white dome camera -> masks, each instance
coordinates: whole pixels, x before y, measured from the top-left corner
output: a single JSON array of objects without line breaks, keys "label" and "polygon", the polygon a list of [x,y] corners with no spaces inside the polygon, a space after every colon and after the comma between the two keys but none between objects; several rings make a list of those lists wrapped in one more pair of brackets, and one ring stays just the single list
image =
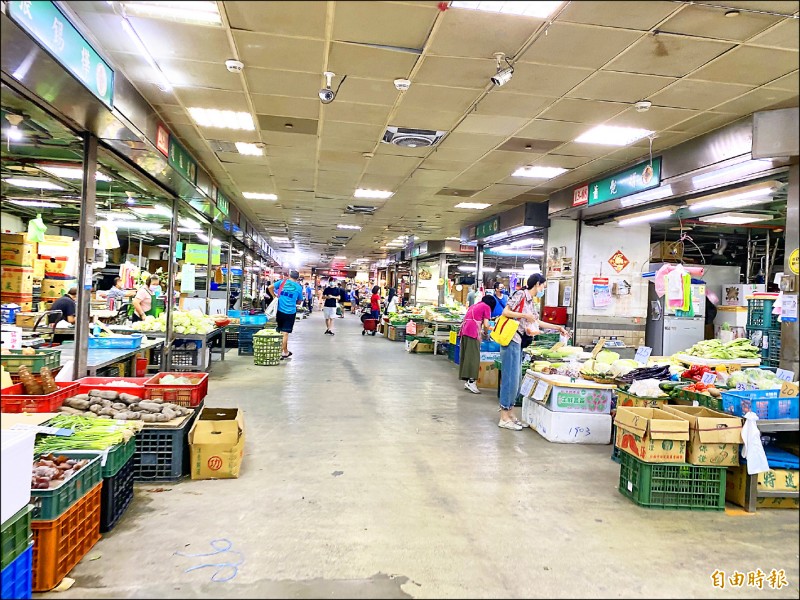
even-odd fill
[{"label": "white dome camera", "polygon": [[395,88],[399,91],[406,91],[410,88],[411,82],[407,79],[400,78],[394,80],[394,84]]},{"label": "white dome camera", "polygon": [[225,65],[228,71],[232,73],[240,73],[244,70],[244,65],[241,61],[230,59],[225,61]]},{"label": "white dome camera", "polygon": [[331,89],[332,82],[332,78],[336,75],[332,72],[325,72],[324,75],[326,79],[326,87],[319,90],[318,94],[320,99],[323,104],[328,104],[332,102],[336,98],[336,93]]}]

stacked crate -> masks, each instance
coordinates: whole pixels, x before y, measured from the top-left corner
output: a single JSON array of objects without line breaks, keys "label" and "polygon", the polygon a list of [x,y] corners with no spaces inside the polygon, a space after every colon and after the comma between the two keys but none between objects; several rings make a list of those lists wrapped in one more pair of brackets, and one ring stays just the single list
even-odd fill
[{"label": "stacked crate", "polygon": [[28,242],[25,234],[4,234],[0,243],[0,304],[16,304],[20,306],[21,312],[31,312],[33,308],[34,274],[34,262],[36,258],[36,244]]},{"label": "stacked crate", "polygon": [[755,344],[761,348],[762,366],[769,367],[778,367],[780,359],[781,337],[781,324],[777,315],[772,314],[776,298],[748,297],[747,326],[748,335],[752,341],[755,337]]},{"label": "stacked crate", "polygon": [[0,577],[2,584],[2,598],[30,598],[32,587],[32,549],[33,537],[31,528],[30,481],[30,466],[33,461],[33,449],[35,434],[25,431],[4,430],[0,432],[2,449],[0,456],[2,463],[2,485],[0,489],[2,496],[2,523],[0,527],[0,539],[2,543],[2,557]]}]

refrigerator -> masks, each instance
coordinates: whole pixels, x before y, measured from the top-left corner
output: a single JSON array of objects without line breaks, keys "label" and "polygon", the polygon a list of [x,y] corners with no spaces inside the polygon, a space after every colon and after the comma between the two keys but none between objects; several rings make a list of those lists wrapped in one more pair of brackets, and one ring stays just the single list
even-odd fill
[{"label": "refrigerator", "polygon": [[652,281],[649,285],[648,302],[648,314],[646,328],[646,345],[652,348],[652,356],[667,356],[684,351],[705,338],[705,285],[699,284],[692,284],[692,302],[694,313],[693,317],[678,316],[673,308],[666,306],[666,296],[659,298],[656,293],[654,284]]}]

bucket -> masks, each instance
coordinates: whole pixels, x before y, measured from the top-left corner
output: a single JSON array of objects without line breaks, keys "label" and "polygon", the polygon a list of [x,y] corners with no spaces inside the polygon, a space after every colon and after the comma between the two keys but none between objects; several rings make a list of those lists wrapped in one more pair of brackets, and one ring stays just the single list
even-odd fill
[{"label": "bucket", "polygon": [[149,362],[147,358],[136,358],[136,377],[144,377],[146,376],[148,364]]}]

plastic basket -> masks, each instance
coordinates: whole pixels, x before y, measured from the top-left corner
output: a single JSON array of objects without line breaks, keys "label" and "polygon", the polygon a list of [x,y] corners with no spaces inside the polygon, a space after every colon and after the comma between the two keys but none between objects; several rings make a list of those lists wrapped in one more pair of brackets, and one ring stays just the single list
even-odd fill
[{"label": "plastic basket", "polygon": [[33,571],[32,567],[33,557],[33,542],[29,542],[24,550],[7,566],[3,568],[0,577],[1,582],[0,586],[2,591],[1,597],[5,599],[30,599],[32,596],[32,581]]},{"label": "plastic basket", "polygon": [[[132,377],[128,378],[108,377],[85,377],[76,381],[78,388],[74,395],[87,394],[93,390],[110,391],[129,394],[140,397],[144,397],[144,384],[150,377]],[[125,382],[133,385],[105,385],[117,381]]]},{"label": "plastic basket", "polygon": [[168,428],[146,425],[137,436],[136,452],[133,457],[134,480],[143,482],[166,481],[176,481],[189,471],[188,432],[200,409],[198,405],[193,415],[189,416],[179,428]]},{"label": "plastic basket", "polygon": [[0,362],[8,373],[16,374],[21,366],[27,366],[31,373],[37,374],[40,373],[42,367],[47,367],[51,370],[60,366],[60,350],[39,350],[33,355],[23,355],[21,350],[4,350],[0,356]]},{"label": "plastic basket", "polygon": [[0,529],[0,537],[2,541],[2,560],[0,564],[0,568],[4,569],[9,565],[24,551],[31,540],[31,513],[32,509],[31,505],[26,505],[5,522]]},{"label": "plastic basket", "polygon": [[110,337],[90,336],[88,340],[88,349],[136,349],[140,348],[144,335],[139,333],[135,333],[124,337]]},{"label": "plastic basket", "polygon": [[769,345],[767,350],[767,354],[766,359],[771,363],[776,363],[780,362],[781,347],[781,343],[780,336],[774,334],[769,337]]},{"label": "plastic basket", "polygon": [[238,339],[241,342],[252,342],[254,335],[263,329],[261,325],[245,325],[245,326],[239,326]]},{"label": "plastic basket", "polygon": [[282,336],[274,335],[256,335],[253,340],[254,364],[258,366],[275,366],[280,364],[281,352]]},{"label": "plastic basket", "polygon": [[40,395],[24,395],[24,384],[18,383],[4,389],[0,401],[0,411],[10,413],[35,413],[56,412],[62,405],[64,400],[77,394],[78,384],[71,382],[56,382],[59,390],[50,394]]},{"label": "plastic basket", "polygon": [[134,465],[132,456],[113,477],[103,477],[103,485],[101,493],[101,509],[100,532],[104,533],[113,529],[132,501],[134,492]]},{"label": "plastic basket", "polygon": [[[145,398],[149,400],[156,399],[186,407],[197,407],[208,394],[208,373],[203,373],[187,375],[180,373],[158,373],[145,382]],[[160,384],[165,375],[171,375],[187,377],[193,380],[194,384]]]},{"label": "plastic basket", "polygon": [[17,313],[21,310],[19,306],[12,307],[10,306],[0,306],[0,323],[9,324],[14,324],[15,322]]},{"label": "plastic basket", "polygon": [[762,420],[781,419],[798,419],[798,397],[780,397],[780,389],[771,390],[735,390],[722,392],[722,408],[724,412],[741,417],[746,413],[752,411]]},{"label": "plastic basket", "polygon": [[239,342],[239,330],[240,326],[236,326],[232,325],[227,327],[226,334],[225,333],[226,341],[226,347],[237,347]]},{"label": "plastic basket", "polygon": [[726,467],[710,467],[685,464],[655,463],[645,463],[627,452],[619,453],[620,467],[619,492],[640,506],[656,509],[687,510],[725,510]]},{"label": "plastic basket", "polygon": [[[113,446],[106,451],[88,450],[85,451],[73,450],[69,452],[74,455],[93,456],[100,455],[101,459],[102,469],[102,478],[107,478],[112,477],[117,474],[122,467],[129,461],[135,452],[136,448],[136,441],[134,437],[124,444],[120,444]],[[102,464],[103,453],[106,455],[105,464]]]},{"label": "plastic basket", "polygon": [[267,316],[264,314],[257,315],[240,315],[240,325],[263,325],[267,323]]},{"label": "plastic basket", "polygon": [[50,521],[40,521],[32,523],[34,541],[33,564],[33,591],[41,592],[51,590],[75,567],[100,538],[101,482],[96,485],[63,515],[57,519]]},{"label": "plastic basket", "polygon": [[57,456],[65,456],[69,458],[88,459],[89,463],[63,483],[56,488],[44,490],[31,490],[31,500],[33,507],[31,518],[35,521],[50,521],[59,517],[78,501],[102,479],[102,473],[101,458],[97,452],[92,455],[69,452],[58,452]]},{"label": "plastic basket", "polygon": [[779,315],[772,315],[775,299],[758,298],[756,299],[748,299],[748,310],[747,327],[751,328],[771,330],[780,330],[781,325],[778,319]]}]

